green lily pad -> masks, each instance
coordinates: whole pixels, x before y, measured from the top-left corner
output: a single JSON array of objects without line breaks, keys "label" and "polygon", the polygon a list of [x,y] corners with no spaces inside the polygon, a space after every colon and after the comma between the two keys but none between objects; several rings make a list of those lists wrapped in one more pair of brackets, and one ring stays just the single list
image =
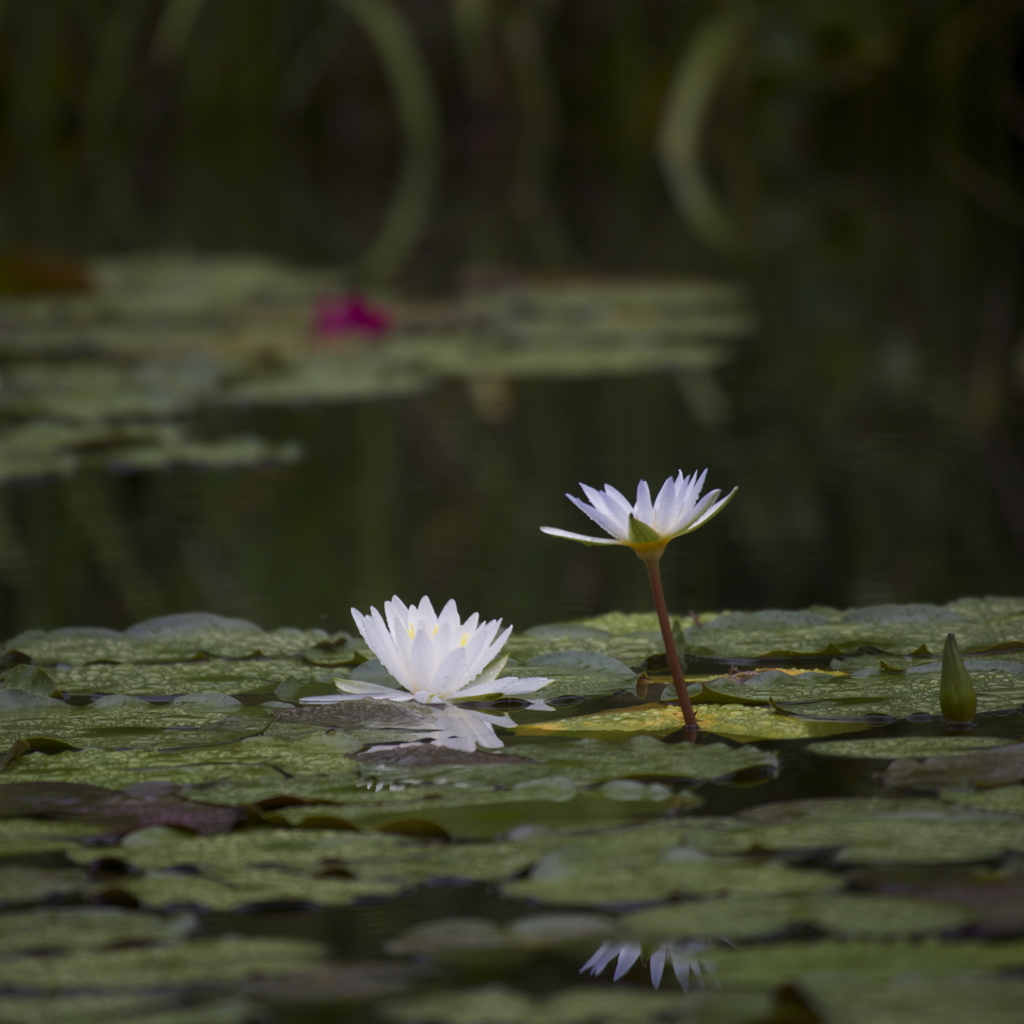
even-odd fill
[{"label": "green lily pad", "polygon": [[651,736],[635,736],[622,742],[609,742],[599,739],[584,739],[569,741],[553,739],[542,742],[518,743],[511,749],[518,755],[528,757],[546,765],[549,771],[565,774],[581,783],[632,777],[660,777],[709,781],[752,769],[764,769],[775,775],[778,770],[777,754],[752,747],[728,747],[721,743],[667,744]]},{"label": "green lily pad", "polygon": [[1024,779],[1024,744],[1015,743],[991,748],[944,756],[930,756],[920,760],[909,758],[893,760],[882,775],[883,784],[892,787],[934,788],[1004,785]]},{"label": "green lily pad", "polygon": [[189,937],[197,928],[197,921],[189,915],[165,917],[112,907],[42,907],[20,912],[7,912],[4,916],[5,928],[0,934],[0,956],[44,951],[49,954],[59,951],[98,949],[127,944],[150,944],[180,940]]},{"label": "green lily pad", "polygon": [[[5,817],[0,820],[0,857],[9,857],[58,852],[77,846],[85,839],[98,836],[110,830],[96,823],[73,821],[54,821],[37,818],[11,818]],[[27,807],[25,813],[32,813]]]},{"label": "green lily pad", "polygon": [[172,996],[100,995],[65,994],[45,996],[0,996],[0,1018],[7,1024],[51,1024],[55,1021],[73,1021],[77,1024],[110,1024],[111,1020],[123,1024],[242,1024],[251,1019],[253,1008],[240,999],[218,999],[201,1003],[190,1002],[189,1006],[181,1007],[179,999]]},{"label": "green lily pad", "polygon": [[702,627],[690,627],[684,634],[688,653],[721,659],[763,657],[774,651],[816,655],[829,650],[852,651],[865,646],[896,654],[910,654],[924,648],[935,654],[941,652],[947,633],[954,632],[963,650],[985,650],[1001,642],[1024,640],[1024,616],[1018,606],[1003,599],[972,599],[945,606],[923,605],[885,605],[841,611],[821,607],[805,611],[777,611],[739,612],[720,615]]},{"label": "green lily pad", "polygon": [[534,996],[496,984],[467,990],[430,993],[385,1004],[384,1019],[401,1024],[547,1024],[672,1024],[693,1018],[693,1007],[699,1006],[700,1024],[739,1024],[764,1018],[771,1010],[771,1000],[762,993],[705,993],[683,1002],[678,991],[654,991],[620,983],[617,987],[569,987],[551,995]]},{"label": "green lily pad", "polygon": [[932,736],[928,737],[896,737],[868,738],[856,740],[835,740],[809,744],[805,749],[816,754],[826,756],[891,760],[898,758],[929,757],[939,755],[952,755],[1008,745],[1011,741],[997,737],[975,736]]},{"label": "green lily pad", "polygon": [[216,659],[206,659],[199,661],[146,664],[95,664],[54,671],[56,685],[65,692],[79,694],[105,693],[153,696],[218,691],[229,694],[266,693],[272,692],[287,679],[294,679],[300,686],[326,681],[348,670],[329,670],[294,659],[272,659],[249,661],[227,661]]},{"label": "green lily pad", "polygon": [[224,707],[209,708],[199,704],[178,704],[154,705],[134,701],[105,706],[48,708],[7,715],[0,719],[0,745],[8,746],[17,739],[29,736],[44,736],[61,741],[77,748],[167,750],[218,745],[260,734],[271,721],[269,713],[260,707],[242,708],[235,702],[235,712],[226,716]]},{"label": "green lily pad", "polygon": [[[746,680],[725,678],[705,682],[695,700],[699,702],[753,704],[773,702],[781,708],[806,716],[853,719],[873,715],[883,715],[901,719],[913,714],[941,715],[939,696],[939,672],[937,668],[927,672],[874,672],[868,676],[859,671],[853,676],[818,673],[789,674],[779,671],[759,672]],[[1024,704],[1024,677],[1017,671],[1005,671],[993,663],[971,672],[977,695],[979,712],[988,712],[1010,709]]]},{"label": "green lily pad", "polygon": [[[737,705],[704,705],[696,708],[698,723],[702,730],[722,735],[740,742],[750,742],[762,739],[798,739],[860,730],[871,727],[866,722],[840,722],[784,715],[765,708]],[[613,736],[634,733],[668,734],[682,729],[685,723],[679,706],[662,703],[654,705],[642,705],[622,710],[613,710],[520,726],[516,730],[517,734],[542,736],[595,735]]]},{"label": "green lily pad", "polygon": [[7,689],[13,689],[36,694],[47,697],[55,696],[61,688],[51,674],[42,669],[25,664],[16,666],[0,675],[0,688]]},{"label": "green lily pad", "polygon": [[760,848],[773,851],[812,850],[830,853],[837,862],[847,864],[944,864],[969,863],[993,859],[1024,845],[1024,821],[946,805],[937,801],[893,801],[847,798],[792,801],[759,809],[766,813],[746,812],[741,816],[752,824],[749,840]]},{"label": "green lily pad", "polygon": [[968,925],[975,919],[971,911],[959,905],[889,896],[830,894],[804,897],[772,896],[690,901],[647,909],[625,916],[621,923],[628,932],[649,941],[677,941],[695,938],[741,940],[770,937],[798,925],[810,925],[836,937],[873,938],[907,937],[947,931]]},{"label": "green lily pad", "polygon": [[827,872],[791,868],[779,863],[759,863],[741,858],[711,856],[687,847],[672,848],[655,857],[635,857],[631,862],[595,856],[592,850],[586,857],[570,846],[547,855],[536,864],[527,879],[505,883],[501,889],[507,897],[537,900],[550,905],[607,906],[626,903],[659,902],[678,896],[800,894],[830,891],[841,886],[841,879]]},{"label": "green lily pad", "polygon": [[[81,891],[86,885],[85,871],[67,868],[43,867],[6,863],[0,871],[0,904],[11,906],[30,904],[54,898],[65,898]],[[8,823],[4,822],[4,832]]]},{"label": "green lily pad", "polygon": [[65,956],[40,958],[23,956],[0,960],[0,986],[54,993],[70,989],[89,990],[118,989],[123,990],[205,984],[225,985],[257,976],[284,974],[305,968],[321,959],[324,950],[317,942],[236,936],[224,936],[154,947],[75,951]]},{"label": "green lily pad", "polygon": [[959,790],[955,789],[941,790],[938,795],[945,801],[999,814],[1011,814],[1024,816],[1024,786],[1017,784],[976,791]]},{"label": "green lily pad", "polygon": [[832,941],[824,940],[812,943],[795,941],[737,949],[715,949],[714,958],[718,978],[725,987],[776,987],[822,971],[840,971],[863,986],[887,979],[894,980],[924,975],[943,980],[960,975],[974,981],[978,972],[993,972],[1016,967],[1024,956],[1024,942],[984,943],[957,941],[913,943],[894,942]]},{"label": "green lily pad", "polygon": [[67,627],[51,631],[29,630],[6,641],[3,649],[18,651],[30,657],[36,665],[60,665],[82,666],[97,662],[136,663],[189,660],[202,655],[237,658],[263,657],[278,658],[300,655],[317,645],[334,639],[322,630],[303,630],[288,628],[267,632],[244,620],[197,612],[168,616],[142,622],[120,633],[113,630],[88,627]]}]

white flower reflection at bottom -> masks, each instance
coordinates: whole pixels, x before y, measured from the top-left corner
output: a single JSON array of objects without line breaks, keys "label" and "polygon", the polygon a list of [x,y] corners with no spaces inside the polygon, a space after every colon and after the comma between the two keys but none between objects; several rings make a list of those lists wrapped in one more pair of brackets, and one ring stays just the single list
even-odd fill
[{"label": "white flower reflection at bottom", "polygon": [[[670,965],[677,980],[684,992],[689,990],[692,977],[700,987],[704,987],[704,972],[713,973],[714,964],[699,955],[711,947],[706,942],[692,941],[684,943],[664,943],[656,947],[647,959],[649,965],[652,985],[655,989],[659,988],[666,964]],[[641,943],[608,941],[602,944],[586,963],[581,967],[579,973],[588,972],[593,976],[599,976],[613,960],[618,960],[613,975],[614,982],[620,980],[644,954],[644,947]]]}]

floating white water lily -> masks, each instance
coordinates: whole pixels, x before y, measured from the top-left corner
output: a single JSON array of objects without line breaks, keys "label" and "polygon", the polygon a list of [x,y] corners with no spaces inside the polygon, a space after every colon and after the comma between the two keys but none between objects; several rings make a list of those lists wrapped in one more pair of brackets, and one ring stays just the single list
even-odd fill
[{"label": "floating white water lily", "polygon": [[[703,971],[713,971],[715,965],[699,956],[710,947],[706,942],[692,941],[685,943],[665,943],[658,946],[647,956],[653,988],[659,989],[666,963],[670,965],[683,991],[688,991],[692,977],[702,988],[704,984]],[[599,976],[613,960],[618,959],[612,981],[619,981],[644,954],[644,945],[634,942],[615,942],[609,941],[602,944],[586,963],[580,969],[579,973],[589,971],[592,976]]]},{"label": "floating white water lily", "polygon": [[450,599],[438,615],[426,596],[416,605],[406,606],[397,596],[384,604],[384,617],[375,607],[365,616],[353,607],[352,614],[361,635],[382,664],[404,690],[356,679],[336,680],[337,687],[347,695],[395,700],[415,700],[421,703],[442,703],[494,694],[508,696],[534,692],[551,681],[543,677],[499,677],[508,658],[500,652],[511,631],[511,626],[500,632],[501,620],[481,622],[476,612],[462,623],[455,602]]},{"label": "floating white water lily", "polygon": [[708,470],[686,477],[681,470],[664,482],[656,498],[652,500],[648,482],[642,481],[638,484],[636,502],[632,503],[614,487],[606,484],[602,491],[581,483],[580,487],[590,500],[590,504],[570,494],[566,495],[578,508],[611,536],[607,538],[583,535],[551,527],[540,527],[544,533],[591,545],[620,545],[630,547],[643,559],[657,558],[672,539],[693,531],[706,523],[723,509],[737,491],[736,487],[724,498],[719,500],[720,490],[713,490],[700,497]]}]

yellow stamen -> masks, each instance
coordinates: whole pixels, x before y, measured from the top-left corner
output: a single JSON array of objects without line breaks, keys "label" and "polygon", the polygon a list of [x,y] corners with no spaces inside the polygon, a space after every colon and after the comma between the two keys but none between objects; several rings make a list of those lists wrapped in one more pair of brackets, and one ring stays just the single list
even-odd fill
[{"label": "yellow stamen", "polygon": [[470,635],[468,632],[462,635],[460,642],[460,646],[466,646]]}]

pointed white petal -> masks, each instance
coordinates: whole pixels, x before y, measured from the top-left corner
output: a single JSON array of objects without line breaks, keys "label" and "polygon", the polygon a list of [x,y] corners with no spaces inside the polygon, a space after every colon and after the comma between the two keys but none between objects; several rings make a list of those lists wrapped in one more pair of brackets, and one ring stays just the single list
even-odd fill
[{"label": "pointed white petal", "polygon": [[571,502],[602,529],[614,536],[621,533],[621,522],[619,518],[609,514],[602,508],[596,505],[592,506],[586,503],[572,495],[567,495]]},{"label": "pointed white petal", "polygon": [[625,975],[641,956],[642,950],[642,946],[638,943],[623,943],[620,951],[618,962],[613,975],[613,981],[618,981]]},{"label": "pointed white petal", "polygon": [[655,952],[651,954],[649,962],[652,986],[656,990],[659,988],[662,978],[667,955],[667,944],[662,944]]},{"label": "pointed white petal", "polygon": [[576,541],[584,544],[596,546],[611,545],[618,545],[623,542],[619,539],[592,537],[550,527],[540,527],[541,531],[549,535],[559,537]]},{"label": "pointed white petal", "polygon": [[642,479],[637,486],[637,499],[633,510],[633,514],[635,518],[649,526],[654,526],[654,512],[648,483]]},{"label": "pointed white petal", "polygon": [[594,953],[580,969],[579,973],[589,970],[593,976],[599,975],[604,969],[618,954],[620,950],[620,944],[606,941]]}]

